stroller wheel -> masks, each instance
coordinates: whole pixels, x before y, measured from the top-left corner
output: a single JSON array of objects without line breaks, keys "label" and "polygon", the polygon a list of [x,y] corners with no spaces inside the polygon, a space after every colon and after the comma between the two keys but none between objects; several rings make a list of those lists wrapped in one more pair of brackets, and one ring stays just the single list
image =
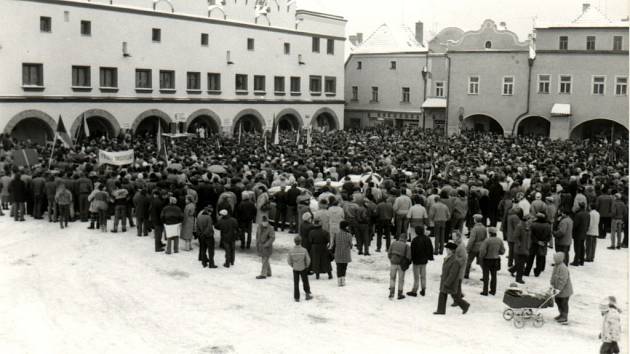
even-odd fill
[{"label": "stroller wheel", "polygon": [[533,311],[532,309],[525,309],[523,312],[523,317],[526,319],[528,319],[534,316]]},{"label": "stroller wheel", "polygon": [[513,321],[514,326],[519,329],[524,327],[525,325],[525,321],[522,315],[518,314],[516,314]]},{"label": "stroller wheel", "polygon": [[514,317],[514,312],[510,307],[503,312],[503,318],[507,321],[509,321],[513,319]]},{"label": "stroller wheel", "polygon": [[540,313],[535,316],[533,324],[534,327],[539,328],[543,326],[545,322],[543,317]]}]

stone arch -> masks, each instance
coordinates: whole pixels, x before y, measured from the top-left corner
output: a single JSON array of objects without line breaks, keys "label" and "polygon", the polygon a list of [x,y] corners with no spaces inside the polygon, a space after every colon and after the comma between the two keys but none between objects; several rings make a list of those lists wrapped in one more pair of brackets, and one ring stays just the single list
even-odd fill
[{"label": "stone arch", "polygon": [[171,1],[169,0],[153,0],[153,10],[156,11],[157,11],[157,7],[160,3],[165,2],[169,7],[171,11],[171,13],[174,13],[175,11],[174,7]]},{"label": "stone arch", "polygon": [[[21,134],[16,138],[33,139],[43,143],[48,140],[52,140],[56,129],[57,122],[51,116],[44,112],[37,110],[25,110],[13,116],[5,126],[3,133],[13,135],[14,131],[22,125],[30,123],[33,127],[39,127],[40,129],[25,129],[24,134]],[[45,129],[42,133],[41,128]],[[28,133],[33,133],[32,135]]]},{"label": "stone arch", "polygon": [[570,139],[574,140],[591,139],[601,137],[603,137],[609,140],[613,137],[614,139],[621,138],[627,138],[629,133],[628,128],[616,121],[605,118],[597,118],[593,119],[587,120],[572,128],[570,134]]},{"label": "stone arch", "polygon": [[116,136],[120,133],[120,126],[116,118],[110,112],[100,109],[90,109],[78,115],[75,119],[70,129],[72,136],[75,136],[80,126],[81,128],[82,121],[84,114],[90,130],[91,132],[94,126],[99,131],[104,131],[109,137]]},{"label": "stone arch", "polygon": [[257,110],[253,109],[244,109],[237,114],[233,120],[232,125],[233,133],[237,135],[239,128],[239,123],[242,122],[248,126],[246,131],[256,130],[254,131],[263,132],[265,129],[266,125],[265,121],[263,117]]},{"label": "stone arch", "polygon": [[[279,112],[276,116],[278,121],[277,120],[278,125],[281,130],[297,130],[302,128],[303,124],[303,119],[299,112],[292,108],[285,108]],[[283,129],[283,127],[289,127],[289,129]]]},{"label": "stone arch", "polygon": [[143,112],[135,119],[132,125],[131,130],[135,133],[137,133],[139,128],[145,119],[155,117],[159,118],[162,125],[162,132],[169,132],[170,130],[169,126],[173,122],[169,115],[160,110],[155,109],[151,109]]},{"label": "stone arch", "polygon": [[213,111],[208,109],[200,109],[189,115],[185,124],[185,131],[191,133],[195,131],[189,131],[189,129],[195,129],[194,122],[195,124],[200,123],[208,127],[214,133],[220,133],[222,125],[220,117]]},{"label": "stone arch", "polygon": [[548,118],[542,116],[534,115],[523,117],[514,123],[516,128],[513,132],[514,135],[533,135],[549,137],[550,133],[550,122]]},{"label": "stone arch", "polygon": [[464,118],[462,122],[462,130],[471,130],[483,132],[489,132],[500,135],[504,135],[504,129],[501,125],[496,119],[489,115],[485,114],[471,114]]},{"label": "stone arch", "polygon": [[212,5],[208,7],[208,17],[211,18],[212,18],[212,13],[215,11],[219,11],[224,19],[227,19],[227,15],[225,12],[225,11],[222,6],[216,5]]},{"label": "stone arch", "polygon": [[311,126],[314,128],[328,127],[328,130],[333,131],[339,129],[340,125],[339,124],[339,120],[335,112],[331,109],[327,107],[322,107],[314,113],[311,119]]}]

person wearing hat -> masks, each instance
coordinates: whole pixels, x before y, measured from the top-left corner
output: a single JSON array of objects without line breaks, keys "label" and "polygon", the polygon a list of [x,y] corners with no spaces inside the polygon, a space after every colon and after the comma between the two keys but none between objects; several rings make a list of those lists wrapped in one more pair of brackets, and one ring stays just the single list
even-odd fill
[{"label": "person wearing hat", "polygon": [[229,215],[228,211],[225,209],[219,210],[219,218],[217,222],[216,228],[221,232],[220,236],[221,242],[225,251],[225,263],[222,265],[227,268],[234,265],[235,259],[235,242],[238,235],[238,223],[236,219]]},{"label": "person wearing hat", "polygon": [[614,197],[615,199],[613,205],[611,219],[611,246],[607,249],[620,249],[622,244],[622,240],[621,235],[623,231],[624,227],[624,220],[627,219],[628,208],[623,201],[620,193],[616,193]]},{"label": "person wearing hat", "polygon": [[269,223],[269,221],[266,216],[262,216],[261,223],[256,232],[256,246],[258,254],[262,259],[262,265],[261,274],[255,278],[258,279],[265,279],[272,276],[269,260],[273,251],[273,244],[275,240],[275,232],[273,227]]},{"label": "person wearing hat", "polygon": [[594,260],[597,243],[597,239],[599,234],[600,222],[600,214],[597,210],[594,203],[592,204],[589,212],[589,226],[587,231],[586,236],[585,262],[593,262]]},{"label": "person wearing hat", "polygon": [[565,209],[560,208],[559,210],[560,220],[557,225],[557,227],[553,234],[555,241],[556,251],[564,253],[563,261],[568,265],[569,250],[572,242],[573,225],[573,221],[568,214],[569,212]]},{"label": "person wearing hat", "polygon": [[482,222],[483,218],[482,214],[476,214],[472,216],[475,223],[470,232],[470,237],[468,241],[466,246],[467,256],[467,261],[466,268],[464,276],[465,279],[468,279],[472,263],[476,258],[477,264],[482,265],[482,260],[479,256],[479,248],[481,244],[487,237],[487,233],[486,226],[484,226]]},{"label": "person wearing hat", "polygon": [[458,245],[453,242],[448,242],[445,247],[446,251],[446,256],[443,261],[442,272],[440,282],[440,290],[438,300],[438,305],[437,310],[432,314],[437,315],[444,315],[446,312],[446,308],[447,296],[450,294],[456,305],[462,309],[462,313],[466,314],[469,309],[470,304],[464,300],[462,298],[458,288],[459,284],[459,276],[461,265],[456,258],[454,254],[458,246]]},{"label": "person wearing hat", "polygon": [[[501,266],[501,257],[505,252],[504,242],[501,239],[497,238],[497,229],[491,226],[488,230],[488,237],[484,239],[484,240],[479,247],[478,259],[481,260],[483,276],[483,290],[480,295],[487,296],[488,294],[495,295],[496,293],[497,277],[497,273]],[[487,288],[489,284],[490,289]]]},{"label": "person wearing hat", "polygon": [[302,239],[298,234],[294,239],[295,247],[289,250],[287,257],[287,264],[292,268],[293,272],[294,296],[294,300],[299,303],[300,299],[299,283],[301,278],[303,285],[303,289],[305,293],[305,298],[307,301],[312,299],[308,277],[308,270],[311,260],[306,249],[301,246]]},{"label": "person wearing hat", "polygon": [[573,292],[573,290],[569,270],[564,259],[566,255],[564,252],[556,252],[553,257],[553,271],[550,280],[550,286],[558,292],[555,297],[555,301],[560,314],[553,319],[565,325],[568,321],[569,305],[569,299]]},{"label": "person wearing hat", "polygon": [[531,244],[529,256],[524,272],[524,276],[529,276],[532,268],[535,263],[534,272],[534,276],[538,277],[545,269],[547,249],[547,245],[551,238],[551,224],[547,221],[547,217],[544,213],[540,212],[535,215],[536,219],[532,223],[530,228],[531,230]]},{"label": "person wearing hat", "polygon": [[181,226],[184,216],[183,212],[179,206],[177,206],[177,199],[174,197],[169,197],[169,204],[162,209],[160,219],[164,225],[164,231],[166,235],[167,244],[166,249],[166,254],[171,254],[171,244],[173,244],[174,249],[174,253],[178,253],[179,249],[179,239]]},{"label": "person wearing hat", "polygon": [[199,241],[200,246],[198,260],[202,263],[202,267],[217,268],[214,262],[215,241],[214,236],[214,231],[212,215],[212,207],[207,204],[197,216],[197,221],[195,226]]},{"label": "person wearing hat", "polygon": [[581,201],[578,206],[579,209],[574,213],[573,220],[574,225],[572,231],[573,235],[574,253],[574,261],[570,264],[573,266],[584,266],[586,234],[589,228],[590,218],[589,212],[586,209],[586,205]]},{"label": "person wearing hat", "polygon": [[621,320],[620,311],[617,307],[615,296],[609,296],[600,303],[599,308],[603,318],[602,329],[599,335],[599,339],[603,342],[600,348],[600,354],[608,354],[619,353],[620,351],[618,344],[621,338]]},{"label": "person wearing hat", "polygon": [[532,201],[530,209],[532,215],[533,214],[534,215],[538,213],[542,213],[546,214],[546,209],[547,207],[545,203],[542,199],[542,195],[539,191],[535,193],[534,201]]}]

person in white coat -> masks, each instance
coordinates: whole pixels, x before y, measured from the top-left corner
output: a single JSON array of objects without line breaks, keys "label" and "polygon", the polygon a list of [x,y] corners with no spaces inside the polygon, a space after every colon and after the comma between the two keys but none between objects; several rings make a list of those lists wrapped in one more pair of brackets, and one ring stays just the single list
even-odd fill
[{"label": "person in white coat", "polygon": [[602,329],[598,339],[602,340],[602,345],[600,348],[600,354],[608,354],[619,353],[620,351],[618,344],[621,334],[621,323],[620,310],[617,309],[616,302],[616,298],[613,296],[609,296],[600,304],[600,308],[603,318]]}]

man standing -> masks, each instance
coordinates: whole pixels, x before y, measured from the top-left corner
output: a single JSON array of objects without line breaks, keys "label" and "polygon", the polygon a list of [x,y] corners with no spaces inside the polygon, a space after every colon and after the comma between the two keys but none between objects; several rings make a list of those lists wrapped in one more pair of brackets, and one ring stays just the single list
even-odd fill
[{"label": "man standing", "polygon": [[392,227],[392,221],[394,213],[393,211],[392,204],[388,202],[386,198],[382,198],[376,207],[376,221],[377,247],[376,252],[381,252],[382,242],[382,238],[385,238],[385,248],[389,249],[391,241],[390,235]]},{"label": "man standing", "polygon": [[[550,281],[550,286],[559,292],[555,297],[555,301],[557,305],[560,314],[554,318],[557,322],[564,324],[568,323],[569,299],[573,292],[573,290],[568,267],[566,266],[565,253],[559,252],[553,256],[554,266]],[[563,211],[565,214],[567,211]]]},{"label": "man standing", "polygon": [[81,173],[80,177],[76,182],[78,194],[78,200],[79,214],[81,222],[87,222],[89,215],[89,204],[88,197],[93,189],[93,185],[91,180],[87,177],[85,173]]},{"label": "man standing", "polygon": [[462,264],[455,259],[454,253],[458,246],[454,242],[450,242],[445,245],[447,253],[443,264],[440,285],[440,290],[438,302],[438,307],[434,315],[444,315],[446,312],[447,295],[450,294],[456,305],[462,309],[463,314],[466,314],[470,306],[470,304],[463,300],[459,291],[458,290],[459,276],[461,265]]},{"label": "man standing", "polygon": [[137,226],[137,237],[148,236],[149,218],[149,212],[151,201],[145,189],[139,188],[132,200],[134,207]]},{"label": "man standing", "polygon": [[412,290],[406,294],[410,296],[416,297],[419,286],[419,277],[421,281],[421,288],[420,295],[425,297],[426,285],[426,268],[428,261],[432,261],[434,259],[433,254],[433,246],[429,237],[425,235],[425,230],[424,226],[416,226],[415,231],[416,237],[411,242],[411,258],[413,265],[413,272],[414,282]]},{"label": "man standing", "polygon": [[591,205],[591,209],[589,213],[589,227],[587,232],[586,251],[585,262],[593,262],[594,260],[598,237],[600,225],[600,213],[596,210],[595,205]]},{"label": "man standing", "polygon": [[214,232],[212,216],[212,208],[210,205],[206,205],[197,218],[196,226],[200,244],[199,255],[199,261],[201,261],[203,267],[217,268],[214,262],[214,251],[215,247]]},{"label": "man standing", "polygon": [[589,226],[590,220],[590,216],[588,211],[586,211],[586,206],[584,202],[579,202],[578,209],[573,218],[573,234],[574,254],[575,252],[574,260],[570,265],[577,266],[584,266],[585,250],[585,246],[586,236]]},{"label": "man standing", "polygon": [[477,264],[482,265],[482,259],[479,255],[479,249],[482,243],[487,237],[487,233],[486,226],[482,224],[483,216],[480,214],[476,214],[472,217],[475,223],[470,232],[470,237],[467,243],[466,248],[468,257],[466,267],[464,278],[467,279],[469,278],[470,271],[473,260],[476,258]]},{"label": "man standing", "polygon": [[279,227],[281,231],[284,231],[285,225],[287,218],[287,210],[288,206],[287,201],[287,193],[284,186],[282,186],[279,191],[275,193],[274,197],[275,203],[275,213],[274,228],[276,232]]},{"label": "man standing", "polygon": [[536,220],[531,225],[531,244],[529,258],[524,273],[528,277],[535,262],[534,272],[534,276],[538,277],[540,273],[544,272],[545,267],[547,250],[547,245],[551,238],[551,225],[547,220],[546,214],[540,213],[536,213]]},{"label": "man standing", "polygon": [[33,209],[33,217],[36,219],[43,219],[42,214],[43,216],[43,204],[45,196],[45,184],[46,182],[41,173],[35,173],[33,178],[31,182],[32,189],[34,202]]},{"label": "man standing", "polygon": [[115,182],[116,189],[113,191],[115,213],[114,218],[114,225],[111,232],[116,234],[118,226],[120,220],[122,224],[122,233],[126,232],[127,206],[128,191],[122,187],[120,181]]},{"label": "man standing", "polygon": [[568,264],[569,251],[572,239],[573,227],[573,221],[569,216],[567,210],[559,209],[560,216],[561,220],[559,222],[556,230],[554,233],[555,243],[556,247],[556,251],[564,254],[563,260],[565,264],[569,265]]},{"label": "man standing", "polygon": [[298,231],[297,224],[298,226],[298,220],[297,199],[301,192],[297,187],[297,182],[294,182],[291,186],[287,193],[287,220],[289,228],[289,233],[297,233]]},{"label": "man standing", "polygon": [[516,228],[514,232],[514,249],[515,265],[509,269],[509,271],[513,277],[516,272],[516,282],[524,285],[523,277],[526,262],[529,258],[529,253],[531,245],[531,225],[527,220],[523,219]]},{"label": "man standing", "polygon": [[388,257],[390,261],[390,271],[389,294],[390,299],[394,297],[396,282],[396,278],[398,275],[398,300],[406,298],[403,294],[405,272],[407,268],[403,269],[404,264],[408,267],[411,256],[411,250],[409,246],[406,242],[406,233],[401,233],[399,239],[393,242],[388,250]]},{"label": "man standing", "polygon": [[12,202],[11,211],[15,221],[25,221],[24,217],[25,211],[25,206],[27,195],[27,190],[25,182],[21,179],[21,175],[19,171],[16,171],[13,178],[9,184],[8,189]]},{"label": "man standing", "polygon": [[255,278],[257,279],[264,279],[272,276],[269,260],[272,254],[273,250],[273,244],[275,240],[275,233],[274,229],[270,226],[267,217],[263,217],[261,222],[261,226],[257,228],[256,237],[256,243],[257,251],[259,255],[262,259],[262,265],[261,274]]},{"label": "man standing", "polygon": [[444,204],[439,196],[435,196],[435,203],[431,207],[429,211],[429,218],[434,224],[435,242],[434,251],[434,255],[441,254],[443,253],[445,239],[445,235],[446,223],[451,217],[448,207]]},{"label": "man standing", "polygon": [[627,207],[622,200],[621,194],[615,194],[615,199],[611,216],[611,246],[607,249],[620,249],[622,244],[622,240],[621,235],[623,231],[624,223],[624,219],[626,219],[627,211]]},{"label": "man standing", "polygon": [[301,278],[305,295],[307,301],[312,299],[308,277],[307,270],[310,265],[310,258],[307,251],[301,245],[301,238],[298,234],[294,239],[295,247],[289,251],[287,258],[287,262],[292,268],[293,272],[294,294],[294,300],[298,303],[300,299],[299,282]]},{"label": "man standing", "polygon": [[230,216],[227,210],[223,209],[219,212],[220,217],[217,223],[217,228],[221,233],[221,238],[224,250],[225,250],[225,262],[223,266],[227,268],[234,265],[235,259],[235,241],[237,236],[238,228],[238,222],[234,218]]},{"label": "man standing", "polygon": [[[501,264],[500,256],[505,253],[504,242],[496,237],[497,231],[495,227],[490,227],[488,230],[489,237],[483,241],[479,249],[479,260],[481,258],[483,274],[483,291],[480,295],[487,296],[489,292],[492,296],[496,294],[497,272],[500,268]],[[488,285],[490,285],[490,290],[488,293]]]},{"label": "man standing", "polygon": [[[253,223],[255,219],[256,215],[256,207],[254,203],[250,200],[250,196],[246,194],[241,201],[236,207],[235,215],[237,219],[240,233],[241,249],[250,248],[251,243]],[[267,219],[266,215],[264,219]]]},{"label": "man standing", "polygon": [[600,222],[599,226],[598,235],[600,239],[606,239],[606,233],[611,230],[611,218],[613,210],[614,200],[612,195],[610,189],[605,187],[602,191],[602,194],[597,197],[595,203],[595,208],[599,212],[600,216]]},{"label": "man standing", "polygon": [[162,252],[165,246],[162,242],[162,236],[164,232],[164,228],[163,223],[161,219],[161,213],[166,204],[165,197],[161,197],[159,189],[155,189],[153,192],[153,197],[150,206],[150,217],[154,232],[154,238],[155,252]]},{"label": "man standing", "polygon": [[395,216],[395,228],[396,232],[395,236],[397,239],[402,232],[407,233],[408,222],[407,215],[412,205],[411,199],[405,194],[401,193],[397,190],[393,190],[392,193],[396,198],[393,204],[393,209]]}]

